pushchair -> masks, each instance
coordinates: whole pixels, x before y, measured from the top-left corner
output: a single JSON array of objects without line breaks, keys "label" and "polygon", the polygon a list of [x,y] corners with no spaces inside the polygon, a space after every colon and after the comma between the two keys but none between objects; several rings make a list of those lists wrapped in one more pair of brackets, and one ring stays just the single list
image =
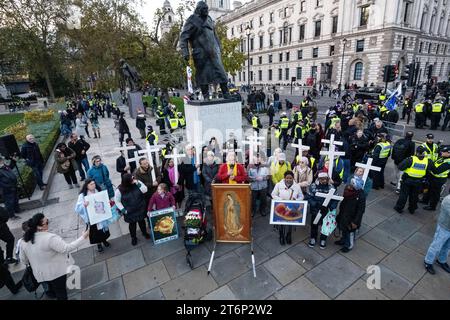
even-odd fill
[{"label": "pushchair", "polygon": [[210,235],[207,231],[206,206],[203,198],[203,194],[199,193],[193,193],[187,199],[184,212],[185,214],[183,227],[185,232],[184,239],[184,244],[187,251],[186,260],[189,266],[193,269],[194,265],[191,254],[191,251],[206,240],[208,240]]}]

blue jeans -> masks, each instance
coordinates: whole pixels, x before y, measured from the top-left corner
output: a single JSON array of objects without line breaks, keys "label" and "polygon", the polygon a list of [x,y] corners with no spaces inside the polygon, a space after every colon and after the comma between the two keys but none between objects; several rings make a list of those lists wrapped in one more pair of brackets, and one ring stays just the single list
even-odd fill
[{"label": "blue jeans", "polygon": [[64,124],[63,126],[62,124],[61,130],[61,134],[65,136],[69,136],[72,132],[71,128],[68,128],[70,127]]},{"label": "blue jeans", "polygon": [[446,263],[447,259],[450,249],[450,231],[442,227],[438,224],[434,237],[433,241],[430,246],[426,255],[425,259],[425,263],[429,264],[433,264],[437,258],[439,263]]},{"label": "blue jeans", "polygon": [[36,165],[31,167],[31,168],[36,179],[37,183],[39,187],[43,187],[44,186],[43,177],[43,165],[41,164],[36,164]]},{"label": "blue jeans", "polygon": [[352,249],[354,245],[355,237],[355,232],[353,231],[349,231],[346,227],[343,231],[342,229],[342,239],[344,243],[344,247],[349,248],[347,249]]},{"label": "blue jeans", "polygon": [[[83,158],[85,159],[77,160],[77,161],[79,173],[82,180],[84,180],[86,177],[85,171],[87,172],[89,169],[90,168],[88,159],[87,158]],[[82,167],[82,166],[84,166],[84,171]]]},{"label": "blue jeans", "polygon": [[341,158],[343,161],[344,168],[343,181],[345,183],[347,183],[350,176],[351,170],[351,163],[349,159],[345,159]]},{"label": "blue jeans", "polygon": [[256,102],[256,106],[257,110],[258,113],[262,111],[262,102]]}]

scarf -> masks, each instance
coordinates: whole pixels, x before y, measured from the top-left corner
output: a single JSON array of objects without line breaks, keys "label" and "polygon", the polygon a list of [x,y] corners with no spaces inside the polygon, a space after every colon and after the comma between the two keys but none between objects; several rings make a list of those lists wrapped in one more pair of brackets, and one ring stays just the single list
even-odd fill
[{"label": "scarf", "polygon": [[[197,170],[195,170],[193,174],[193,181],[196,186],[199,182],[199,177],[197,173]],[[192,157],[191,159],[191,163],[195,168],[195,157]]]},{"label": "scarf", "polygon": [[[235,163],[233,170],[233,176],[236,177],[238,172],[237,169],[238,165],[236,164]],[[234,180],[229,179],[228,183],[231,184],[236,184],[238,183]],[[229,164],[227,164],[227,170],[229,171],[231,168]]]},{"label": "scarf", "polygon": [[169,179],[172,184],[172,188],[171,186],[170,191],[174,196],[177,191],[176,187],[175,186],[177,183],[177,181],[175,181],[175,167],[168,167],[167,170],[169,175]]}]

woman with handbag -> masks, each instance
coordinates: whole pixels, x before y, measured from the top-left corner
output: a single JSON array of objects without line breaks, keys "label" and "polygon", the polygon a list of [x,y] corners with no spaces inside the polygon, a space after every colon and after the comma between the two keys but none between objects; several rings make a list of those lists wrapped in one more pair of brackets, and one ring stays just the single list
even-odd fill
[{"label": "woman with handbag", "polygon": [[86,209],[89,203],[85,198],[86,196],[95,194],[96,193],[102,191],[96,184],[93,179],[87,179],[81,189],[75,209],[76,213],[80,215],[80,216],[89,228],[89,239],[91,244],[97,244],[98,252],[102,253],[104,250],[102,244],[106,247],[111,246],[107,240],[110,236],[108,225],[108,221],[106,221],[92,225],[90,223],[88,214]]},{"label": "woman with handbag", "polygon": [[92,165],[87,173],[87,177],[91,179],[95,180],[96,185],[97,185],[103,190],[107,190],[109,198],[112,199],[114,198],[114,191],[112,183],[109,176],[109,171],[107,167],[103,164],[100,156],[98,154],[92,158]]},{"label": "woman with handbag", "polygon": [[25,234],[20,246],[20,261],[25,265],[31,267],[32,273],[38,283],[46,282],[48,285],[48,294],[54,294],[58,300],[67,300],[67,288],[66,284],[67,274],[70,270],[70,267],[74,265],[74,260],[69,253],[82,245],[85,239],[89,238],[89,230],[85,231],[80,238],[68,244],[58,235],[48,232],[49,220],[42,213],[38,213],[28,220],[28,229]]},{"label": "woman with handbag", "polygon": [[80,186],[77,181],[76,172],[79,168],[75,159],[76,155],[75,151],[70,148],[64,143],[59,143],[56,148],[54,155],[57,165],[56,169],[58,173],[63,174],[66,181],[69,185],[69,189],[73,189],[73,185],[79,188]]},{"label": "woman with handbag", "polygon": [[[284,174],[284,179],[277,183],[274,188],[271,195],[273,200],[303,200],[303,194],[300,185],[294,182],[294,173],[291,171],[286,171]],[[292,226],[287,226],[282,225],[278,226],[279,232],[279,239],[281,245],[290,244],[292,243]]]},{"label": "woman with handbag", "polygon": [[143,236],[147,239],[151,238],[146,228],[146,222],[145,222],[147,211],[147,204],[144,195],[147,191],[146,185],[138,180],[130,174],[123,175],[121,183],[115,192],[115,203],[124,216],[124,220],[129,224],[129,229],[133,247],[137,244],[136,229],[138,223]]}]

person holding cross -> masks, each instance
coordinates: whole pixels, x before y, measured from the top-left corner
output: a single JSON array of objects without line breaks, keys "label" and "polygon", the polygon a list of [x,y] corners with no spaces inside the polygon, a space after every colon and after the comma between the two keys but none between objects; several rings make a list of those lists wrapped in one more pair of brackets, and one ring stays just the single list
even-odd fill
[{"label": "person holding cross", "polygon": [[[147,187],[147,192],[144,193],[144,199],[147,204],[154,193],[155,193],[159,183],[161,182],[161,176],[160,171],[158,167],[152,168],[147,158],[139,158],[139,167],[137,167],[133,173],[133,176]],[[153,180],[151,172],[153,170],[155,170],[156,176],[156,181]]]}]

